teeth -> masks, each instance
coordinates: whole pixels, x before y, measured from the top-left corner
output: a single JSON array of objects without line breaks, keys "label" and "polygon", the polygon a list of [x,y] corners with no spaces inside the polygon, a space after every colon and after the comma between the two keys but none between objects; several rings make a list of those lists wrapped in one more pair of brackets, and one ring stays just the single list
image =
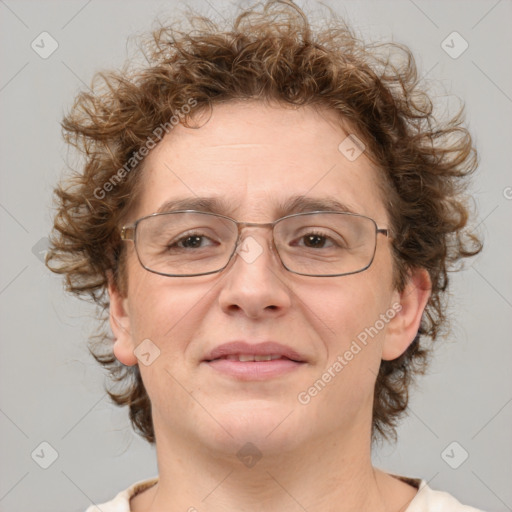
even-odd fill
[{"label": "teeth", "polygon": [[268,361],[272,360],[272,356],[270,355],[255,356],[257,355],[254,356],[254,361]]},{"label": "teeth", "polygon": [[243,362],[255,362],[275,360],[281,358],[281,355],[260,355],[242,354],[237,355],[229,355],[225,357],[227,360],[231,360]]}]

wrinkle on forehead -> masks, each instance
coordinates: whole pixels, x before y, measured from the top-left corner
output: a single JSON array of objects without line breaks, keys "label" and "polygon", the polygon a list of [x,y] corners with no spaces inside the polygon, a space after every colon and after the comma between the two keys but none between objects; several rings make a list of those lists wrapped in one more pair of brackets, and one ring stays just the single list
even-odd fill
[{"label": "wrinkle on forehead", "polygon": [[152,213],[166,201],[185,196],[221,196],[226,198],[246,220],[268,221],[275,206],[294,194],[315,197],[335,196],[358,213],[378,217],[385,222],[384,195],[381,190],[379,172],[364,153],[354,161],[348,161],[337,148],[347,134],[338,114],[331,110],[306,106],[299,108],[273,108],[261,102],[254,101],[245,103],[229,103],[214,105],[211,116],[197,128],[188,128],[178,124],[151,152],[145,162],[147,177],[145,189],[150,186],[152,199],[145,202],[144,213]]},{"label": "wrinkle on forehead", "polygon": [[273,146],[271,144],[255,143],[233,143],[231,144],[211,144],[210,147],[218,148],[239,149],[237,148],[241,149],[254,148],[269,147]]}]

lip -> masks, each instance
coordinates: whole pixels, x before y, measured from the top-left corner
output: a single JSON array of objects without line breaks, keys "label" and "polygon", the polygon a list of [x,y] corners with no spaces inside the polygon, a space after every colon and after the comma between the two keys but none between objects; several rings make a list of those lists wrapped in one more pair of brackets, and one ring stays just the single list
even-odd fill
[{"label": "lip", "polygon": [[305,358],[296,351],[284,345],[270,341],[259,343],[249,343],[242,341],[234,341],[217,346],[205,356],[204,361],[210,362],[230,355],[248,354],[260,356],[275,355],[279,355],[295,362],[305,362]]},{"label": "lip", "polygon": [[[304,365],[306,361],[304,357],[296,351],[279,343],[269,341],[261,343],[249,343],[241,341],[236,341],[223,344],[215,348],[207,354],[203,361],[207,365],[213,369],[225,375],[229,376],[242,380],[265,380],[284,375],[297,369]],[[282,359],[277,359],[266,361],[239,361],[225,358],[228,356],[241,355],[258,355],[259,356],[280,355]]]}]

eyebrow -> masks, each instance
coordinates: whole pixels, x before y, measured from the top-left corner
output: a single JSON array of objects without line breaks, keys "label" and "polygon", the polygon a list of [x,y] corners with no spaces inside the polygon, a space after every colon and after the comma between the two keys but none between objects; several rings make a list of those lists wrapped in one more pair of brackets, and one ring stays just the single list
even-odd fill
[{"label": "eyebrow", "polygon": [[[355,213],[354,209],[332,197],[313,198],[302,195],[295,195],[276,205],[276,213],[279,218],[288,215],[296,213],[303,213],[317,211],[330,211],[351,213]],[[192,196],[169,200],[162,204],[158,209],[156,213],[164,213],[182,210],[193,210],[229,216],[234,209],[232,205],[219,197],[192,197]]]}]

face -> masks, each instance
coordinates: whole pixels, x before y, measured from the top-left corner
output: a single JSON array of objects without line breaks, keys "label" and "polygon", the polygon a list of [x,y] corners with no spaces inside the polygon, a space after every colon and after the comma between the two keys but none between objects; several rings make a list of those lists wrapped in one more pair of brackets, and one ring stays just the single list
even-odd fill
[{"label": "face", "polygon": [[[426,298],[407,290],[401,294],[393,288],[390,239],[378,234],[374,263],[362,273],[338,277],[307,277],[286,271],[272,245],[271,230],[249,227],[242,231],[242,238],[263,250],[255,260],[236,255],[227,268],[218,274],[192,277],[166,277],[149,272],[140,265],[132,242],[127,242],[128,289],[124,298],[111,286],[111,323],[116,338],[115,354],[125,365],[138,364],[151,401],[157,441],[169,437],[192,440],[217,451],[235,450],[250,441],[261,449],[283,450],[342,435],[369,439],[374,384],[381,360],[398,357],[414,337]],[[202,197],[215,198],[225,205],[220,213],[244,222],[267,223],[292,212],[284,212],[278,207],[292,197],[302,196],[305,201],[335,199],[357,213],[373,218],[379,227],[389,227],[377,171],[363,153],[352,162],[337,148],[351,131],[342,128],[332,112],[305,107],[293,109],[248,102],[215,106],[210,119],[197,130],[177,125],[146,158],[140,198],[129,221],[154,213],[168,201]],[[271,341],[298,355],[301,362],[281,361],[212,364],[207,354],[229,342],[244,342],[252,346]],[[156,346],[160,354],[148,366],[139,362],[133,352],[145,340],[151,340],[151,360]],[[267,350],[277,352],[278,346]]]}]

